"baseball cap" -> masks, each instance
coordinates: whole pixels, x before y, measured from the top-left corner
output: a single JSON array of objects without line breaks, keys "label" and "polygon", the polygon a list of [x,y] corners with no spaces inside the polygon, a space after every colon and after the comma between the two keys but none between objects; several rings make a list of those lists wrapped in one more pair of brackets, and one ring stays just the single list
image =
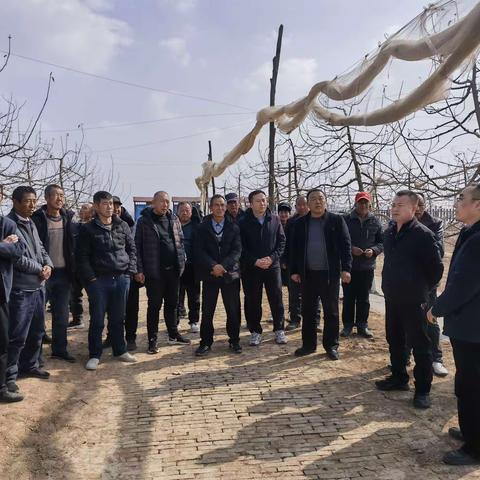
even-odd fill
[{"label": "baseball cap", "polygon": [[235,193],[229,193],[225,195],[225,200],[226,198],[227,203],[231,201],[237,201],[238,199],[238,195]]},{"label": "baseball cap", "polygon": [[289,203],[285,202],[282,202],[278,204],[277,211],[280,211],[285,210],[291,212],[292,208]]},{"label": "baseball cap", "polygon": [[357,202],[363,199],[367,200],[367,201],[371,202],[371,197],[369,193],[367,192],[360,192],[356,194],[355,198],[355,202]]},{"label": "baseball cap", "polygon": [[113,202],[114,204],[118,204],[122,205],[122,203],[119,197],[117,196],[113,196],[112,199],[113,197]]}]

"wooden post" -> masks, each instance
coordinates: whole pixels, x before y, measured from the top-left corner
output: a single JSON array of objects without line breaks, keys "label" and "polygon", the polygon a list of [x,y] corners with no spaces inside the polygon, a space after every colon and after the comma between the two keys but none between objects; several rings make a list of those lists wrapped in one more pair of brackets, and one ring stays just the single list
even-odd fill
[{"label": "wooden post", "polygon": [[[208,156],[208,161],[213,161],[212,154],[212,147],[210,139],[208,142],[209,149]],[[214,196],[216,192],[215,189],[215,181],[213,175],[211,180],[212,184],[212,193]]]},{"label": "wooden post", "polygon": [[[273,122],[271,122],[269,132],[269,156],[268,163],[269,169],[268,192],[269,207],[273,210],[275,202],[275,166],[274,162],[275,136],[276,130]],[[279,26],[276,49],[276,53],[273,59],[273,64],[272,77],[270,80],[270,106],[275,106],[275,100],[276,86],[279,67],[283,30],[283,25]]]}]

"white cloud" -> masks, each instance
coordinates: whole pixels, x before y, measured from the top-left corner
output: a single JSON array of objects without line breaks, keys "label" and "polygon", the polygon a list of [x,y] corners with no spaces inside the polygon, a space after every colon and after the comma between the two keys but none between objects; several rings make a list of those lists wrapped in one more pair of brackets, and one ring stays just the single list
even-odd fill
[{"label": "white cloud", "polygon": [[167,105],[169,101],[169,95],[163,93],[157,92],[153,92],[149,95],[148,104],[148,110],[150,111],[152,119],[158,119],[167,118],[175,116],[168,108]]},{"label": "white cloud", "polygon": [[94,10],[103,11],[108,11],[113,10],[113,9],[115,5],[115,0],[84,0],[84,3],[92,9]]},{"label": "white cloud", "polygon": [[159,42],[160,46],[167,49],[176,61],[184,67],[188,66],[190,63],[191,57],[188,51],[185,39],[180,37],[170,37]]},{"label": "white cloud", "polygon": [[166,5],[173,8],[178,12],[184,14],[188,13],[195,9],[198,0],[159,0],[160,5]]},{"label": "white cloud", "polygon": [[14,49],[19,52],[49,61],[73,66],[96,73],[104,73],[108,71],[111,62],[121,48],[131,45],[132,41],[131,29],[127,23],[95,10],[108,8],[112,4],[111,0],[89,0],[85,2],[78,0],[25,0],[21,2],[14,0],[6,0],[2,5],[2,18],[0,22],[0,30],[12,32]]}]

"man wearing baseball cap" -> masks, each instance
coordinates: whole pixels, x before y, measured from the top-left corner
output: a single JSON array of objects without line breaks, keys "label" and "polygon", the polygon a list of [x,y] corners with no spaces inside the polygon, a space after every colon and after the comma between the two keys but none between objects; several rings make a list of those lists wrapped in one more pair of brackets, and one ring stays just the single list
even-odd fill
[{"label": "man wearing baseball cap", "polygon": [[245,212],[241,209],[240,204],[239,198],[237,193],[232,192],[225,195],[225,199],[227,203],[227,209],[226,216],[228,217],[236,223],[245,215]]},{"label": "man wearing baseball cap", "polygon": [[344,217],[351,239],[353,261],[351,275],[351,282],[343,285],[343,304],[342,319],[344,328],[341,333],[341,337],[348,337],[352,332],[353,327],[356,326],[358,334],[366,338],[374,338],[368,327],[368,319],[370,306],[369,295],[373,280],[377,256],[383,252],[383,243],[382,228],[380,222],[370,211],[371,198],[368,192],[358,192],[355,197],[354,209]]}]

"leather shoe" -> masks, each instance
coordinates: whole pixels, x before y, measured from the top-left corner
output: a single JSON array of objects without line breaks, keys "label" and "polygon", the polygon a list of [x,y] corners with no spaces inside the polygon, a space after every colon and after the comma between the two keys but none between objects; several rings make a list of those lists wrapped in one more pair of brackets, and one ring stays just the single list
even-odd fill
[{"label": "leather shoe", "polygon": [[298,322],[289,322],[285,329],[287,331],[292,331],[298,329],[300,327],[300,323]]},{"label": "leather shoe", "polygon": [[0,403],[12,403],[21,401],[24,399],[23,395],[17,392],[11,392],[7,390],[9,389],[2,389],[4,390],[0,390]]},{"label": "leather shoe", "polygon": [[19,376],[26,378],[30,377],[32,378],[47,379],[50,377],[50,373],[40,368],[36,368],[26,372],[21,372],[20,371]]},{"label": "leather shoe", "polygon": [[459,441],[464,441],[464,438],[460,428],[456,427],[450,427],[448,431],[449,436]]},{"label": "leather shoe", "polygon": [[341,331],[340,336],[346,338],[350,336],[352,332],[352,329],[350,328],[346,328],[346,327]]},{"label": "leather shoe", "polygon": [[393,377],[389,376],[384,379],[375,382],[376,388],[382,391],[391,391],[395,390],[404,391],[409,391],[409,383],[402,383]]},{"label": "leather shoe", "polygon": [[64,353],[60,354],[58,354],[52,353],[51,358],[53,359],[57,359],[66,361],[70,363],[75,363],[76,361],[76,359],[71,355],[67,352]]},{"label": "leather shoe", "polygon": [[368,328],[362,328],[358,329],[357,327],[357,334],[363,337],[368,339],[372,339],[374,336]]},{"label": "leather shoe", "polygon": [[204,356],[208,355],[211,350],[211,347],[207,345],[200,345],[195,351],[195,355],[198,356]]},{"label": "leather shoe", "polygon": [[316,352],[316,348],[311,348],[303,347],[303,346],[295,350],[294,354],[296,357],[300,357],[305,356],[312,354]]},{"label": "leather shoe", "polygon": [[229,346],[230,350],[232,350],[232,352],[238,354],[242,353],[242,349],[241,345],[237,342],[238,343],[230,343]]},{"label": "leather shoe", "polygon": [[7,389],[8,391],[14,393],[19,392],[19,388],[15,381],[9,381],[6,383]]},{"label": "leather shoe", "polygon": [[339,360],[339,354],[337,350],[335,349],[329,349],[331,350],[327,350],[326,353],[329,359],[335,361],[335,360]]},{"label": "leather shoe", "polygon": [[431,407],[431,402],[429,394],[417,394],[414,396],[413,403],[415,408],[422,409],[427,409]]},{"label": "leather shoe", "polygon": [[449,465],[461,466],[464,465],[480,465],[480,458],[474,457],[465,452],[463,449],[447,452],[443,457],[443,462]]}]

